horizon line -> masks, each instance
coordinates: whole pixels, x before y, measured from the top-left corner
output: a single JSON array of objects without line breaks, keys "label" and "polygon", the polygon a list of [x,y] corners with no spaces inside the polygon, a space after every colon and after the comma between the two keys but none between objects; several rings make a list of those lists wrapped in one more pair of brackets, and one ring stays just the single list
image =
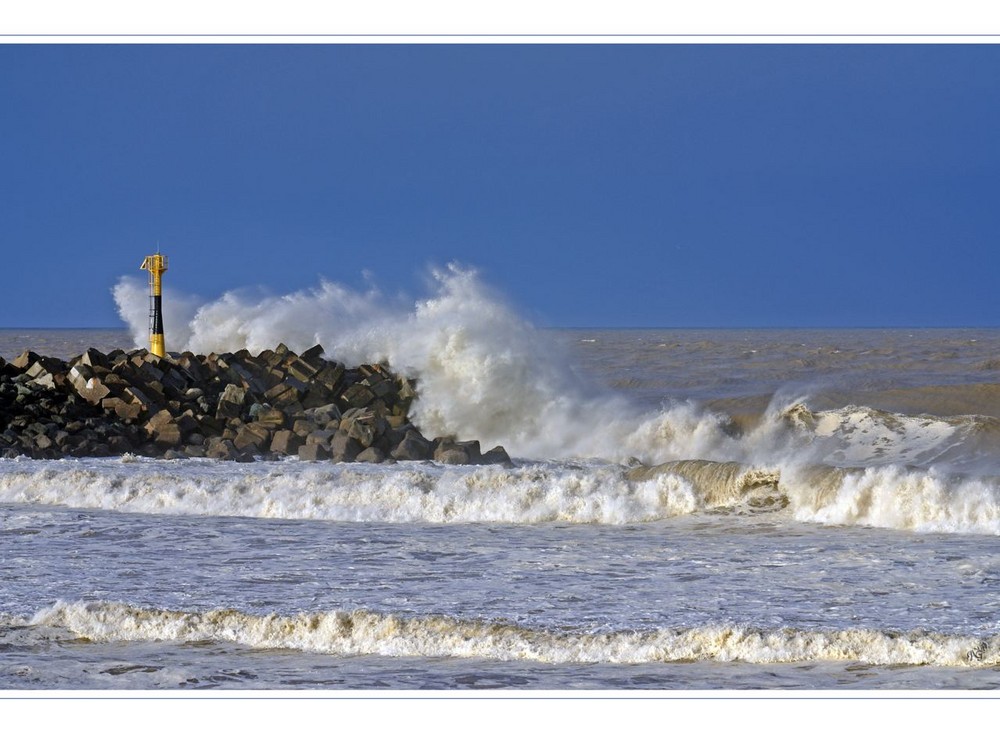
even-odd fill
[{"label": "horizon line", "polygon": [[[861,330],[898,329],[1000,329],[1000,323],[983,325],[969,324],[930,325],[922,324],[878,324],[790,325],[786,324],[772,325],[594,325],[530,325],[537,329],[552,330],[796,330],[819,329],[844,330],[857,329]],[[17,325],[11,326],[0,325],[0,330],[59,331],[128,331],[128,325],[62,326]]]}]

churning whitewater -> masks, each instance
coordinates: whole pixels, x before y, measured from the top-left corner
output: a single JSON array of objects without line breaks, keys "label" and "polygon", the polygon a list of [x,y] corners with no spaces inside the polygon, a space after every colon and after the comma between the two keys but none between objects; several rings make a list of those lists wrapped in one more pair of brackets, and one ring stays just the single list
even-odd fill
[{"label": "churning whitewater", "polygon": [[694,513],[771,513],[798,521],[838,525],[857,525],[926,532],[1000,535],[1000,493],[996,480],[943,474],[934,469],[906,469],[895,466],[846,469],[822,466],[771,471],[737,463],[694,460],[669,462],[653,467],[625,467],[609,463],[525,462],[514,468],[392,465],[385,467],[334,465],[321,468],[293,460],[236,467],[201,458],[178,463],[127,456],[119,460],[6,461],[0,464],[0,502],[42,504],[142,513],[393,523],[598,523],[616,525],[657,521]]},{"label": "churning whitewater", "polygon": [[778,663],[846,660],[876,665],[928,665],[990,668],[1000,665],[1000,634],[981,638],[924,633],[892,634],[870,630],[812,632],[789,629],[762,630],[735,626],[714,626],[706,628],[594,633],[538,630],[499,621],[469,621],[444,617],[408,617],[357,611],[337,611],[315,614],[253,616],[233,610],[214,610],[198,613],[136,608],[120,604],[58,604],[38,612],[30,620],[0,619],[0,625],[64,628],[86,639],[107,642],[168,640],[190,643],[225,641],[260,649],[293,649],[345,656],[367,655],[480,658],[487,660],[526,660],[554,664],[577,663],[605,663],[628,664],[714,660],[726,662]]},{"label": "churning whitewater", "polygon": [[[797,520],[940,532],[1000,533],[1000,421],[989,416],[904,414],[855,403],[824,410],[809,409],[810,395],[790,383],[775,391],[752,426],[738,426],[727,413],[664,394],[656,408],[643,407],[574,369],[567,350],[555,346],[550,335],[533,328],[482,283],[477,273],[454,266],[434,273],[436,293],[411,307],[390,308],[376,289],[358,293],[325,281],[316,289],[250,303],[235,292],[200,306],[190,297],[171,294],[181,349],[256,352],[284,339],[294,350],[322,342],[329,353],[353,361],[384,361],[421,380],[414,416],[432,434],[482,438],[485,444],[501,443],[519,458],[557,462],[517,471],[475,472],[454,477],[416,471],[392,473],[382,492],[364,492],[365,480],[346,476],[338,483],[358,499],[357,516],[373,519],[372,508],[383,507],[383,520],[538,522],[551,520],[628,523],[661,519],[685,512],[736,505],[744,499],[721,464],[737,463],[741,477],[760,473],[773,479],[764,483]],[[115,299],[138,344],[145,335],[145,295],[137,279],[123,278],[115,289]],[[623,470],[605,467],[579,469],[557,463],[573,459],[671,465],[642,482],[631,481]],[[681,468],[691,460],[715,462],[693,477]],[[420,492],[435,488],[431,501],[413,502],[407,490]],[[860,354],[881,363],[887,355],[873,348]],[[465,495],[454,487],[482,485]],[[329,519],[348,519],[334,511]]]},{"label": "churning whitewater", "polygon": [[[350,364],[385,362],[419,386],[410,416],[424,433],[505,445],[513,460],[510,465],[456,466],[430,462],[367,464],[280,460],[242,464],[204,459],[159,460],[134,456],[56,460],[0,459],[0,534],[4,550],[4,598],[0,605],[0,685],[9,688],[665,688],[967,688],[1000,684],[1000,330],[619,330],[535,328],[470,270],[454,267],[435,272],[429,296],[414,301],[330,283],[280,297],[233,291],[211,302],[167,290],[164,297],[167,350],[203,353],[323,345],[327,356]],[[68,358],[90,339],[105,348],[145,345],[148,299],[144,282],[122,277],[113,294],[130,332],[0,333],[0,354],[9,358],[38,340]]]}]

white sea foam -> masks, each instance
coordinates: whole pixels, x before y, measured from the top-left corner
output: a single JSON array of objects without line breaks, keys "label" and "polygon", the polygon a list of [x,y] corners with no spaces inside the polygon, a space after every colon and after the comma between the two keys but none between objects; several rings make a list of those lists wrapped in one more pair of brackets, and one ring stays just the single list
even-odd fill
[{"label": "white sea foam", "polygon": [[459,467],[415,463],[386,466],[312,464],[295,461],[237,464],[198,460],[168,462],[133,458],[122,460],[0,461],[0,502],[54,505],[155,514],[200,515],[342,521],[462,523],[483,522],[527,524],[549,522],[620,524],[657,521],[709,510],[729,512],[785,512],[798,521],[839,525],[860,525],[913,531],[1000,535],[1000,479],[949,475],[937,471],[889,466],[850,470],[819,466],[760,466],[692,460],[630,469],[615,464],[550,462],[526,464],[516,467]]},{"label": "white sea foam", "polygon": [[[454,266],[435,272],[431,297],[415,302],[387,298],[375,288],[360,291],[324,281],[316,288],[277,297],[248,291],[232,292],[200,306],[194,298],[167,291],[165,297],[170,349],[200,352],[248,350],[258,352],[282,342],[299,351],[321,342],[329,356],[350,363],[388,361],[395,369],[419,379],[419,397],[410,413],[426,435],[453,435],[478,439],[487,447],[502,443],[513,456],[538,459],[585,457],[622,461],[633,456],[649,464],[690,458],[758,463],[798,461],[845,464],[919,462],[953,447],[957,433],[954,424],[857,408],[817,413],[789,410],[797,401],[776,401],[761,425],[747,435],[734,436],[725,417],[687,403],[674,402],[657,411],[641,410],[620,395],[582,382],[548,333],[537,331],[472,271]],[[148,304],[141,281],[123,277],[114,290],[120,313],[129,324],[138,346],[145,343]]]},{"label": "white sea foam", "polygon": [[806,400],[802,398],[779,410],[780,416],[786,425],[793,427],[800,442],[796,447],[799,454],[808,453],[810,458],[837,465],[853,466],[879,464],[929,464],[955,448],[977,427],[975,421],[962,417],[948,419],[925,415],[909,416],[874,409],[867,406],[850,405],[839,409],[813,412],[806,407]]},{"label": "white sea foam", "polygon": [[246,465],[223,464],[206,460],[169,463],[134,459],[127,462],[103,461],[66,461],[36,462],[27,470],[15,462],[0,462],[0,502],[31,503],[157,514],[216,515],[269,518],[396,522],[493,522],[516,523],[562,522],[618,524],[656,520],[694,512],[703,504],[686,480],[678,476],[659,476],[647,482],[627,482],[619,466],[575,466],[540,464],[508,469],[501,467],[451,467],[415,464],[378,467],[355,465],[330,465],[322,467],[292,461]]},{"label": "white sea foam", "polygon": [[802,521],[841,525],[858,525],[924,532],[969,533],[1000,535],[1000,485],[996,477],[973,477],[947,474],[934,468],[917,469],[891,465],[841,472],[828,472],[826,476],[801,468],[785,469],[781,481],[782,491],[788,496],[795,518]]},{"label": "white sea foam", "polygon": [[[179,300],[185,307],[166,317],[175,323],[168,336],[172,349],[198,352],[247,350],[258,352],[282,342],[299,351],[321,342],[328,355],[349,363],[388,361],[395,369],[420,379],[419,396],[411,414],[427,435],[453,434],[478,439],[485,445],[503,444],[513,455],[536,458],[599,457],[617,461],[634,454],[647,461],[660,461],[713,451],[717,444],[731,443],[720,429],[722,419],[681,404],[658,414],[643,414],[625,399],[582,383],[549,336],[534,329],[471,271],[454,267],[434,273],[436,292],[429,298],[404,307],[385,298],[375,288],[361,293],[326,281],[317,288],[277,297],[256,298],[234,291],[196,309],[184,324],[184,308],[189,312],[192,299],[165,294],[165,302]],[[141,347],[145,342],[147,304],[137,279],[123,278],[114,291],[119,310]]]},{"label": "white sea foam", "polygon": [[365,655],[481,658],[502,661],[517,660],[559,664],[574,663],[611,663],[626,664],[708,660],[765,664],[811,661],[853,661],[876,665],[921,665],[967,667],[990,667],[1000,664],[1000,636],[983,637],[860,629],[813,631],[782,628],[761,629],[732,625],[612,632],[558,631],[528,627],[500,621],[468,620],[444,616],[416,617],[351,610],[281,616],[274,614],[260,616],[229,609],[194,612],[142,608],[111,602],[59,603],[37,612],[28,624],[70,630],[81,637],[100,642],[137,641],[227,642],[263,649],[292,649],[341,656]]},{"label": "white sea foam", "polygon": [[[453,434],[505,446],[513,456],[554,460],[589,456],[620,463],[633,456],[650,465],[695,459],[744,464],[782,475],[779,490],[797,519],[812,522],[868,525],[908,530],[1000,534],[1000,497],[995,479],[960,477],[932,467],[946,461],[953,466],[976,453],[966,447],[991,436],[972,419],[901,415],[858,406],[811,412],[807,396],[777,396],[759,424],[747,433],[734,432],[725,417],[690,403],[672,403],[657,411],[641,410],[621,396],[582,383],[545,333],[536,330],[469,271],[454,267],[436,273],[433,296],[408,306],[385,298],[374,289],[360,292],[326,282],[316,289],[267,299],[233,292],[193,310],[191,298],[177,298],[177,320],[190,319],[174,327],[176,349],[258,351],[283,341],[298,350],[322,342],[330,355],[349,362],[388,360],[398,370],[419,377],[420,397],[413,408],[414,419],[428,435]],[[553,521],[623,523],[662,519],[742,499],[710,480],[675,470],[656,473],[646,482],[628,482],[620,468],[593,463],[577,467],[552,461],[511,471],[496,468],[464,470],[408,468],[308,470],[260,470],[252,481],[199,471],[176,474],[143,466],[140,474],[112,478],[82,470],[39,481],[30,474],[3,474],[1,497],[150,512],[176,512],[351,520],[458,522],[532,522]],[[144,333],[146,302],[137,285],[124,278],[115,291],[120,309],[136,333]],[[815,466],[865,468],[858,472],[816,474]]]}]

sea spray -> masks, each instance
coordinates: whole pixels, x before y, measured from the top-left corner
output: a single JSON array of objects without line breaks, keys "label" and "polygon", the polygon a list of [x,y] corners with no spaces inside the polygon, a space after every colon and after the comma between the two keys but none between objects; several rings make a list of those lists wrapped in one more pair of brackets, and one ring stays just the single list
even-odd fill
[{"label": "sea spray", "polygon": [[[230,292],[197,308],[196,298],[169,293],[165,302],[171,327],[168,342],[172,350],[259,352],[283,342],[297,351],[322,343],[329,357],[352,363],[388,361],[396,371],[419,379],[419,394],[409,414],[425,434],[478,438],[484,446],[503,445],[511,456],[529,459],[597,458],[620,463],[634,457],[647,464],[689,459],[765,464],[824,463],[842,466],[897,463],[927,465],[942,458],[962,460],[965,441],[979,429],[967,420],[903,415],[856,406],[813,412],[807,407],[808,395],[777,394],[762,420],[750,430],[738,430],[728,416],[664,395],[661,409],[640,408],[624,396],[580,378],[552,335],[534,328],[471,270],[453,266],[433,272],[433,294],[421,301],[390,300],[373,287],[360,292],[325,280],[317,287],[280,296],[264,296],[247,290]],[[140,346],[145,343],[146,301],[137,279],[125,277],[114,290],[119,309]],[[977,451],[989,455],[997,440]]]},{"label": "sea spray", "polygon": [[[570,366],[570,361],[549,335],[537,330],[484,284],[475,271],[452,267],[434,272],[435,294],[406,308],[389,303],[374,289],[362,293],[325,281],[316,289],[253,301],[245,293],[231,292],[197,309],[171,340],[175,349],[199,352],[248,350],[255,353],[283,342],[297,351],[321,342],[330,356],[352,363],[388,361],[394,369],[420,379],[419,396],[411,411],[425,435],[475,436],[485,445],[503,444],[512,455],[530,458],[598,457],[618,461],[634,455],[650,463],[686,457],[694,452],[720,458],[719,446],[732,443],[723,430],[724,418],[680,404],[660,413],[646,414],[624,398],[583,381]],[[123,278],[114,291],[120,312],[141,346],[145,308],[135,279]],[[179,299],[189,305],[193,298]]]},{"label": "sea spray", "polygon": [[[112,290],[113,296],[120,316],[127,326],[136,347],[148,348],[149,342],[149,287],[145,281],[133,276],[122,276]],[[191,338],[191,325],[202,303],[202,298],[166,286],[163,290],[163,299],[162,303],[163,319],[167,333],[166,345],[168,352],[173,352],[185,350]]]},{"label": "sea spray", "polygon": [[[881,344],[886,335],[798,331],[780,339],[754,333],[708,333],[703,347],[688,333],[653,334],[620,330],[581,334],[597,341],[579,349],[580,367],[604,384],[635,376],[643,408],[600,414],[604,423],[618,421],[637,446],[662,446],[663,468],[595,460],[514,460],[514,466],[466,467],[414,462],[378,466],[278,460],[246,464],[178,459],[0,460],[4,497],[0,509],[6,576],[0,620],[0,682],[6,688],[380,688],[513,686],[524,688],[894,688],[997,688],[1000,561],[991,538],[998,535],[997,426],[968,414],[919,415],[932,407],[915,399],[913,413],[868,399],[867,385],[920,382],[925,361],[964,380],[964,332],[946,340],[935,331],[896,337],[911,348],[919,378],[899,366],[898,351],[837,361],[878,365],[834,398],[797,383],[771,401],[779,370],[759,363],[791,361],[817,343]],[[704,388],[681,393],[712,401],[717,394],[751,396],[712,413],[695,403],[671,402],[657,410],[660,395],[705,377]],[[950,339],[961,360],[926,358]],[[49,613],[57,599],[69,600],[65,618]],[[796,342],[783,353],[758,343]],[[581,333],[556,333],[555,338],[576,343]],[[642,340],[678,349],[641,349]],[[761,351],[739,361],[747,343]],[[957,386],[971,402],[980,391]]]}]

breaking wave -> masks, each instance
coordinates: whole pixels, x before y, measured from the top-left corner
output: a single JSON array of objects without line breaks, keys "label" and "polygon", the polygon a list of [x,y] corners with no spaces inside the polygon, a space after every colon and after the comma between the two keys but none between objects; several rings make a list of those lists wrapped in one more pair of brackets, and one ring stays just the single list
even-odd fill
[{"label": "breaking wave", "polygon": [[[512,456],[536,459],[597,458],[620,463],[634,456],[648,465],[693,458],[750,463],[801,462],[843,465],[897,462],[918,465],[941,459],[961,459],[961,445],[971,431],[959,422],[925,416],[914,417],[857,406],[810,413],[805,396],[775,401],[760,424],[743,431],[727,416],[688,402],[673,402],[656,411],[637,407],[621,394],[584,382],[549,334],[537,330],[485,284],[475,271],[452,267],[434,272],[434,291],[429,298],[411,303],[385,297],[375,287],[362,292],[324,281],[317,288],[279,296],[264,296],[247,291],[231,292],[201,305],[191,297],[167,292],[168,348],[202,353],[247,350],[255,353],[283,342],[297,351],[321,342],[329,355],[349,363],[388,361],[397,371],[419,378],[421,389],[410,414],[426,435],[455,435],[505,447]],[[140,280],[124,276],[113,290],[118,307],[139,345],[145,343],[148,302]],[[985,448],[988,454],[1000,446],[1000,430],[994,429]]]},{"label": "breaking wave", "polygon": [[[632,456],[651,463],[692,456],[722,459],[740,453],[739,443],[726,433],[726,418],[681,402],[654,413],[644,412],[620,396],[586,383],[574,372],[568,359],[547,335],[535,329],[481,281],[476,272],[453,266],[434,273],[435,291],[431,298],[408,305],[393,304],[374,289],[362,293],[327,281],[315,288],[274,298],[234,291],[192,309],[192,298],[166,293],[165,302],[178,302],[165,317],[171,324],[168,349],[201,353],[247,350],[255,353],[283,342],[296,351],[321,342],[329,355],[347,363],[388,361],[396,370],[420,379],[419,396],[410,414],[426,435],[454,435],[478,439],[485,445],[502,444],[511,455],[541,459],[596,457],[618,462]],[[148,303],[140,280],[124,276],[113,290],[119,311],[140,347],[145,343]]]},{"label": "breaking wave", "polygon": [[445,523],[478,522],[520,523],[561,522],[617,524],[652,521],[694,512],[701,502],[690,484],[678,476],[662,476],[648,482],[628,483],[619,466],[563,466],[552,464],[527,465],[512,470],[494,466],[470,468],[426,465],[382,467],[331,465],[321,468],[295,461],[234,465],[201,460],[183,463],[195,469],[177,470],[164,462],[138,460],[124,464],[68,461],[34,462],[22,470],[17,462],[0,462],[0,502],[36,503],[153,514],[206,515],[361,522],[422,522]]},{"label": "breaking wave", "polygon": [[[435,291],[432,298],[400,306],[373,289],[363,293],[325,281],[318,288],[276,297],[257,298],[233,291],[188,313],[177,313],[178,326],[171,327],[168,348],[202,353],[247,350],[256,353],[282,342],[299,351],[321,342],[331,356],[348,363],[388,361],[396,370],[420,379],[420,397],[410,412],[426,434],[470,436],[490,445],[501,443],[518,455],[547,458],[575,455],[597,455],[581,437],[590,434],[583,427],[598,428],[598,420],[618,425],[620,413],[629,412],[627,424],[634,425],[635,414],[622,399],[597,411],[593,395],[567,366],[568,361],[555,354],[553,344],[482,283],[475,272],[454,267],[434,272]],[[144,341],[147,307],[137,278],[122,278],[113,291],[120,312],[140,346]]]},{"label": "breaking wave", "polygon": [[[386,298],[375,289],[357,291],[332,283],[276,298],[235,291],[207,304],[169,293],[172,350],[257,352],[283,341],[298,351],[321,342],[331,356],[353,363],[383,361],[420,380],[420,394],[411,414],[426,435],[454,435],[504,447],[520,462],[517,468],[447,469],[431,466],[309,468],[291,461],[241,474],[193,462],[191,472],[145,465],[141,472],[69,464],[62,469],[0,471],[0,500],[61,503],[130,511],[397,522],[648,522],[703,511],[785,511],[799,521],[935,532],[1000,534],[1000,481],[995,460],[1000,448],[1000,420],[985,414],[906,414],[859,403],[823,410],[810,408],[810,395],[776,394],[761,415],[741,422],[692,402],[671,402],[654,411],[634,405],[624,395],[585,383],[547,334],[533,328],[471,271],[453,266],[435,273],[432,296],[412,304]],[[962,407],[990,401],[997,385],[889,390],[878,399],[905,407],[942,403]],[[124,277],[114,291],[120,311],[140,343],[145,337],[147,300],[140,282]],[[628,470],[624,465],[637,460],[647,467]]]},{"label": "breaking wave", "polygon": [[883,466],[852,470],[796,467],[783,472],[781,483],[797,520],[836,525],[857,525],[923,532],[970,533],[1000,535],[1000,478],[948,474],[935,468],[915,469],[896,466]]},{"label": "breaking wave", "polygon": [[139,641],[171,641],[189,643],[227,642],[260,649],[290,649],[340,656],[366,655],[480,658],[499,661],[530,661],[553,664],[582,663],[632,664],[700,661],[741,662],[762,664],[810,661],[853,661],[874,665],[907,665],[985,667],[1000,665],[1000,635],[982,637],[869,629],[818,631],[785,628],[765,629],[733,625],[604,632],[538,629],[504,621],[488,621],[441,616],[416,617],[359,610],[260,616],[230,609],[197,612],[142,608],[113,602],[59,603],[38,612],[29,620],[4,620],[44,628],[67,629],[82,639],[100,642]]},{"label": "breaking wave", "polygon": [[0,502],[52,505],[155,514],[228,516],[355,522],[505,523],[526,524],[550,522],[624,524],[659,521],[702,512],[741,514],[780,512],[797,521],[830,525],[865,526],[920,532],[1000,535],[1000,478],[948,474],[939,470],[888,466],[844,468],[815,465],[758,465],[700,460],[675,461],[651,467],[596,463],[543,462],[513,467],[455,467],[429,463],[374,466],[342,464],[322,465],[293,461],[237,464],[198,460],[168,462],[130,458],[41,461],[0,460]]}]

